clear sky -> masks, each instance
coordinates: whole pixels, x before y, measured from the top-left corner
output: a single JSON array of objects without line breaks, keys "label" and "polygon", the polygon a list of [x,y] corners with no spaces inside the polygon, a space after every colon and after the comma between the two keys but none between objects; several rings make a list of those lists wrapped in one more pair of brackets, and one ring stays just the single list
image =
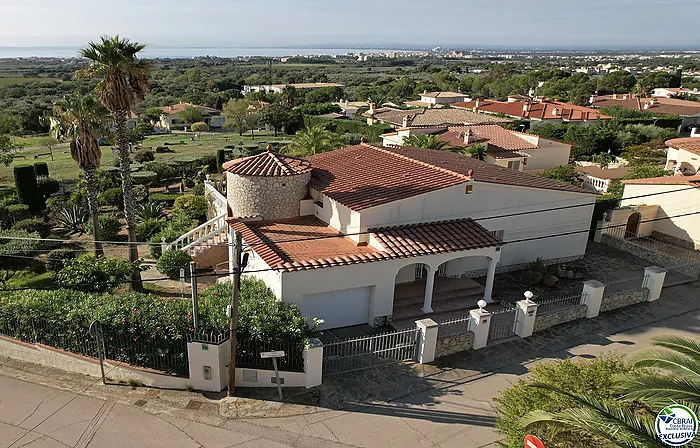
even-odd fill
[{"label": "clear sky", "polygon": [[75,46],[105,34],[118,34],[153,45],[250,47],[254,46],[344,44],[381,45],[404,44],[434,46],[590,46],[594,47],[663,46],[700,46],[700,0],[363,0],[50,0],[0,0],[0,46]]}]

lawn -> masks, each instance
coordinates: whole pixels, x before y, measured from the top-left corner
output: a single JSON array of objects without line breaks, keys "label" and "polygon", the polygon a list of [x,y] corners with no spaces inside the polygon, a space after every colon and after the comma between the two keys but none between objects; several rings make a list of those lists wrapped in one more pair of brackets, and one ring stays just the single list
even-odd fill
[{"label": "lawn", "polygon": [[[145,148],[155,148],[166,143],[171,143],[172,152],[155,154],[157,161],[164,161],[183,156],[194,156],[215,155],[216,150],[228,145],[249,144],[258,144],[263,145],[268,142],[284,140],[290,137],[283,135],[275,138],[272,132],[256,133],[256,138],[252,139],[249,132],[241,138],[237,133],[205,134],[200,135],[199,140],[191,141],[192,134],[171,134],[155,136],[150,136],[141,144]],[[71,183],[77,180],[78,172],[77,165],[71,158],[69,149],[64,147],[53,150],[54,158],[53,162],[49,156],[38,156],[49,151],[45,149],[18,151],[18,156],[8,168],[0,164],[0,187],[13,185],[13,165],[31,164],[37,161],[47,162],[49,168],[50,176],[58,180]],[[116,154],[112,153],[111,146],[102,146],[102,166],[116,166]]]}]

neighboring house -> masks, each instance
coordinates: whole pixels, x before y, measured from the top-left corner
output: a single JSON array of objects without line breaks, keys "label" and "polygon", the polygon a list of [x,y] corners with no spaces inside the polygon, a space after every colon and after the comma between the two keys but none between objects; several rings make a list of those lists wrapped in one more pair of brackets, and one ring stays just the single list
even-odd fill
[{"label": "neighboring house", "polygon": [[196,107],[202,110],[204,118],[203,121],[212,129],[219,129],[223,128],[225,118],[218,109],[202,106],[198,106],[190,103],[182,102],[174,105],[160,107],[164,114],[161,117],[160,127],[171,130],[176,129],[183,129],[192,125],[192,123],[186,123],[181,119],[180,114],[188,107]]},{"label": "neighboring house", "polygon": [[424,91],[421,95],[419,101],[409,101],[404,104],[411,106],[430,108],[443,107],[453,104],[472,100],[468,96],[457,92],[430,92]]},{"label": "neighboring house", "polygon": [[666,141],[667,148],[667,160],[665,168],[667,171],[671,171],[684,175],[696,175],[700,170],[700,138],[691,137],[687,138],[679,138]]},{"label": "neighboring house", "polygon": [[617,183],[629,173],[630,169],[629,167],[608,168],[603,169],[598,166],[581,166],[576,168],[584,175],[583,184],[584,188],[594,190],[599,193],[606,193],[612,184]]},{"label": "neighboring house", "polygon": [[252,92],[261,92],[268,93],[272,92],[277,93],[281,93],[288,84],[296,89],[309,91],[329,87],[336,87],[345,88],[345,85],[337,83],[320,82],[322,83],[303,83],[281,84],[257,85],[245,85],[242,94],[245,95]]},{"label": "neighboring house", "polygon": [[558,123],[569,123],[583,125],[593,124],[601,120],[613,118],[602,114],[597,110],[587,107],[555,101],[541,100],[535,100],[517,101],[515,97],[506,102],[478,99],[474,101],[453,104],[452,107],[476,111],[488,114],[502,114],[509,117],[537,122]]},{"label": "neighboring house", "polygon": [[623,108],[663,115],[677,115],[683,120],[678,129],[678,133],[688,133],[692,131],[692,128],[700,126],[700,102],[691,101],[673,98],[656,97],[654,98],[639,98],[629,94],[612,94],[614,95],[599,96],[590,98],[592,107],[607,107],[618,106]]},{"label": "neighboring house", "polygon": [[403,110],[387,107],[376,108],[372,103],[369,110],[363,114],[367,119],[368,126],[377,123],[386,123],[396,127],[406,128],[409,127],[432,127],[480,124],[488,123],[493,124],[508,122],[511,120],[503,118],[490,116],[467,110],[452,108],[420,109]]},{"label": "neighboring house", "polygon": [[365,101],[357,101],[351,102],[347,100],[334,103],[339,106],[342,110],[345,116],[349,118],[354,118],[358,111],[362,108],[367,108],[369,104]]},{"label": "neighboring house", "polygon": [[[138,124],[138,117],[133,111],[129,111],[128,117],[126,123],[126,129],[129,130],[136,128]],[[109,132],[113,134],[117,131],[113,123],[110,123],[108,126]],[[51,126],[55,125],[55,121],[52,117],[51,122]]]},{"label": "neighboring house", "polygon": [[382,135],[383,145],[393,147],[404,146],[404,139],[412,135],[427,134],[440,134],[440,140],[447,142],[449,147],[467,147],[477,144],[485,144],[485,161],[520,171],[535,171],[569,163],[571,145],[567,143],[543,138],[536,135],[526,134],[515,131],[507,130],[498,125],[488,124],[483,125],[461,126],[442,128],[400,128],[395,132]]},{"label": "neighboring house", "polygon": [[[518,269],[539,258],[548,262],[563,262],[584,256],[596,196],[583,189],[490,164],[452,152],[410,148],[386,148],[360,144],[302,159],[270,152],[226,162],[230,227],[241,234],[250,257],[246,271],[264,281],[281,300],[298,306],[306,318],[323,318],[323,329],[361,324],[402,326],[430,313],[467,315],[475,294],[491,303],[495,271]],[[565,213],[548,211],[553,203],[579,204]],[[468,278],[486,275],[485,287]],[[452,289],[456,286],[469,285],[466,289]]]},{"label": "neighboring house", "polygon": [[680,87],[678,88],[655,88],[652,94],[653,97],[663,97],[670,98],[674,96],[681,95],[700,95],[700,90],[696,88],[692,89],[684,88]]}]

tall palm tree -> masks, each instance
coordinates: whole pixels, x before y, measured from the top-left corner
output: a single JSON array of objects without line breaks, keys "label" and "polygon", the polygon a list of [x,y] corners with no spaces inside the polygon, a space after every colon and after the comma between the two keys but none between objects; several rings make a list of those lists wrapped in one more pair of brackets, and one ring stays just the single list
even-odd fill
[{"label": "tall palm tree", "polygon": [[99,226],[99,220],[98,185],[95,171],[100,167],[101,150],[97,141],[109,119],[109,113],[95,96],[76,93],[65,97],[54,105],[50,118],[51,132],[56,138],[65,138],[70,139],[70,149],[72,157],[84,173],[86,185],[88,204],[92,220],[95,251],[96,256],[104,255]]},{"label": "tall palm tree", "polygon": [[419,135],[413,135],[408,137],[404,137],[404,141],[403,142],[404,146],[419,148],[432,149],[438,150],[445,149],[448,145],[447,141],[440,140],[440,136],[436,134],[432,135],[424,134]]},{"label": "tall palm tree", "polygon": [[656,408],[660,409],[672,403],[680,403],[695,409],[700,410],[700,340],[675,336],[661,336],[652,339],[652,344],[663,349],[644,352],[633,358],[635,367],[657,369],[653,371],[634,372],[621,376],[618,381],[620,391],[625,392],[623,398],[630,400],[638,400]]},{"label": "tall palm tree", "polygon": [[[130,170],[130,146],[126,123],[131,108],[137,102],[143,100],[148,88],[148,75],[151,63],[137,58],[137,54],[146,46],[117,36],[112,37],[102,37],[100,42],[90,42],[86,48],[80,51],[80,55],[90,60],[89,67],[78,72],[78,76],[100,78],[96,92],[101,101],[113,116],[119,155],[124,201],[124,209],[130,246],[130,261],[135,262],[138,258],[138,249],[136,243],[134,206],[135,208],[135,198]],[[140,272],[136,271],[132,277],[132,287],[136,290],[142,290]]]},{"label": "tall palm tree", "polygon": [[329,131],[320,125],[315,125],[304,129],[298,132],[293,138],[291,143],[287,146],[287,150],[296,155],[304,156],[308,156],[330,151],[343,145],[341,139],[335,134]]}]

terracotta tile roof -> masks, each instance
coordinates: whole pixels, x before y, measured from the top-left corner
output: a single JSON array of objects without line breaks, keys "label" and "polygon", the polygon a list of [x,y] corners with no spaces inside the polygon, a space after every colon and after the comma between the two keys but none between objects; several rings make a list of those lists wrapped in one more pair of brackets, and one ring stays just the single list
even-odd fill
[{"label": "terracotta tile roof", "polygon": [[224,170],[236,174],[246,176],[266,176],[270,177],[289,176],[303,174],[311,171],[311,164],[306,160],[298,158],[279,154],[268,151],[253,156],[232,160],[223,164]]},{"label": "terracotta tile roof", "polygon": [[596,107],[612,107],[617,106],[629,109],[667,115],[692,116],[700,114],[700,103],[692,101],[672,98],[659,97],[649,98],[640,98],[629,96],[625,99],[620,94],[614,99],[612,95],[594,97],[592,105]]},{"label": "terracotta tile roof", "polygon": [[[374,114],[375,119],[398,126],[402,126],[405,116],[408,120],[408,126],[414,127],[421,126],[438,126],[461,125],[489,123],[493,124],[498,123],[509,122],[510,120],[503,118],[495,117],[466,110],[451,108],[442,108],[424,109],[419,111],[415,110],[404,110],[384,107],[376,110]],[[364,116],[370,116],[368,111]]]},{"label": "terracotta tile roof", "polygon": [[464,98],[468,96],[461,93],[448,91],[442,92],[441,90],[436,92],[423,93],[419,96],[423,97],[434,98]]},{"label": "terracotta tile roof", "polygon": [[513,150],[498,147],[498,146],[488,143],[484,153],[496,159],[526,158],[530,157],[528,154]]},{"label": "terracotta tile roof", "polygon": [[700,189],[700,174],[696,174],[692,176],[684,176],[680,175],[668,176],[653,178],[634,179],[621,181],[625,184],[642,185],[689,185]]},{"label": "terracotta tile roof", "polygon": [[368,231],[381,246],[381,249],[369,246],[359,246],[349,239],[313,215],[290,220],[273,222],[267,221],[254,221],[244,222],[236,220],[229,221],[234,230],[240,232],[245,243],[252,246],[255,251],[271,268],[285,272],[313,269],[436,254],[447,253],[503,245],[502,241],[471,219],[466,219],[373,229]]},{"label": "terracotta tile roof", "polygon": [[177,104],[166,106],[159,107],[167,115],[175,115],[180,113],[184,111],[186,107],[196,107],[202,110],[205,115],[216,115],[220,114],[220,111],[216,109],[208,107],[191,104],[191,103],[182,102]]},{"label": "terracotta tile roof", "polygon": [[593,177],[600,179],[604,179],[617,180],[622,178],[628,174],[631,169],[630,167],[621,167],[615,168],[603,169],[597,166],[580,166],[576,168],[582,172]]},{"label": "terracotta tile roof", "polygon": [[609,119],[613,117],[606,116],[594,109],[582,106],[554,101],[532,102],[501,102],[489,100],[480,100],[477,108],[476,101],[452,104],[453,108],[474,109],[476,106],[478,111],[482,111],[490,113],[501,113],[513,117],[528,119],[544,120],[551,119],[559,119],[571,121],[577,121],[603,119]]},{"label": "terracotta tile roof", "polygon": [[676,149],[680,149],[700,155],[700,138],[696,137],[690,137],[686,138],[678,138],[669,140],[665,142],[666,146]]},{"label": "terracotta tile roof", "polygon": [[476,143],[489,141],[488,142],[504,150],[538,149],[538,146],[520,137],[516,134],[497,125],[480,125],[476,126],[470,126],[450,127],[446,133],[442,134],[440,140],[447,141],[452,145],[457,146],[469,146],[465,143],[464,134],[471,131]]},{"label": "terracotta tile roof", "polygon": [[434,166],[406,157],[399,156],[385,148],[362,144],[342,148],[329,152],[316,155],[308,158],[313,167],[310,187],[357,211],[466,182],[470,179],[466,173],[462,174]]}]

